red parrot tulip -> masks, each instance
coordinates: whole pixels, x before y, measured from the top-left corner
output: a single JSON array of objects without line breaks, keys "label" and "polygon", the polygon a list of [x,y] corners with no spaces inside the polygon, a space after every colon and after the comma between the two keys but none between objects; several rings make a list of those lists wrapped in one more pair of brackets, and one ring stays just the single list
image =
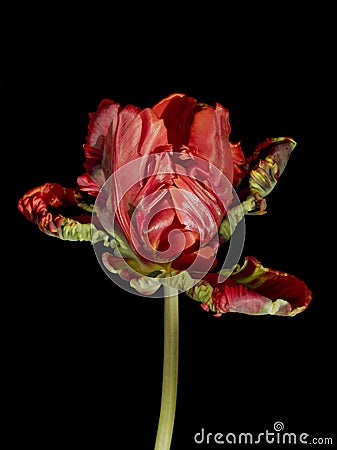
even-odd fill
[{"label": "red parrot tulip", "polygon": [[[229,111],[217,102],[215,106],[207,105],[183,94],[172,94],[151,108],[142,109],[132,105],[123,106],[110,100],[103,100],[95,113],[90,114],[89,130],[84,147],[85,156],[84,173],[77,177],[77,188],[64,188],[57,184],[48,183],[27,193],[19,200],[18,209],[30,220],[37,223],[42,231],[62,239],[89,241],[104,244],[100,256],[105,269],[127,281],[134,292],[150,295],[157,291],[164,280],[174,276],[179,290],[184,292],[217,315],[230,311],[252,314],[276,314],[292,316],[305,309],[311,300],[311,293],[304,282],[291,275],[265,268],[253,258],[246,259],[243,267],[233,266],[230,272],[215,273],[218,246],[229,239],[245,214],[262,214],[266,212],[266,197],[276,185],[296,144],[291,138],[269,138],[260,144],[246,158],[239,143],[230,143]],[[54,212],[61,206],[78,206],[80,215],[67,218]]]},{"label": "red parrot tulip", "polygon": [[[18,208],[28,220],[36,223],[43,232],[61,239],[92,242],[99,263],[116,284],[131,292],[154,297],[163,286],[164,310],[164,347],[162,397],[155,449],[169,450],[173,431],[176,404],[178,373],[178,293],[184,292],[217,318],[228,311],[254,315],[268,314],[291,317],[305,310],[311,301],[312,295],[306,284],[293,275],[264,267],[255,257],[246,257],[242,266],[237,263],[244,247],[244,214],[260,215],[266,213],[266,196],[272,191],[285,168],[296,143],[289,137],[269,138],[261,143],[246,157],[239,143],[230,143],[229,111],[218,103],[213,107],[182,94],[173,94],[150,108],[142,109],[132,105],[123,106],[110,100],[103,100],[95,113],[90,114],[89,130],[84,147],[85,154],[84,173],[77,178],[77,187],[65,188],[56,183],[47,183],[29,191],[18,201]],[[229,243],[228,253],[221,268],[217,259],[219,247],[225,242]],[[67,218],[59,212],[69,206],[79,214]]]}]

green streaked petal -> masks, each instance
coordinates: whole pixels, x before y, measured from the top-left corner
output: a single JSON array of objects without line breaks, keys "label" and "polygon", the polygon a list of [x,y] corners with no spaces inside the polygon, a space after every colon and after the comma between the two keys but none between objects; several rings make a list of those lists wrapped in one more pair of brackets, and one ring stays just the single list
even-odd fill
[{"label": "green streaked petal", "polygon": [[198,283],[191,289],[187,291],[187,295],[188,295],[193,299],[199,302],[204,304],[210,301],[212,297],[213,289],[213,288],[210,283],[207,282],[203,280],[202,281]]}]

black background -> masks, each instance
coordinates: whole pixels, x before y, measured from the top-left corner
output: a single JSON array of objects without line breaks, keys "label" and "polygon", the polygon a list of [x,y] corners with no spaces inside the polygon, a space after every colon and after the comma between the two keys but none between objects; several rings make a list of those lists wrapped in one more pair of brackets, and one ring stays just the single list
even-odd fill
[{"label": "black background", "polygon": [[230,110],[231,142],[240,141],[247,152],[267,136],[292,136],[298,144],[274,192],[268,198],[268,215],[246,218],[246,238],[243,256],[253,255],[266,266],[294,274],[305,281],[314,294],[309,309],[293,318],[228,314],[216,319],[186,296],[180,297],[180,350],[178,399],[172,449],[221,448],[194,444],[192,437],[204,427],[207,432],[272,432],[274,421],[283,421],[286,432],[306,432],[313,436],[332,436],[335,425],[333,403],[336,375],[335,369],[334,320],[335,289],[328,274],[334,239],[330,209],[335,165],[328,123],[332,98],[329,11],[297,8],[271,2],[231,7],[224,1],[221,10],[211,4],[191,7],[130,5],[109,11],[97,3],[85,11],[49,10],[27,25],[16,47],[10,47],[9,60],[3,71],[4,137],[10,141],[4,145],[4,280],[8,290],[3,290],[5,367],[8,376],[6,412],[12,444],[6,448],[16,448],[20,440],[36,448],[69,447],[153,449],[160,404],[162,367],[163,301],[134,296],[116,287],[100,268],[90,244],[64,242],[44,235],[16,211],[17,200],[29,189],[48,181],[74,187],[83,169],[83,150],[89,117],[104,97],[125,105],[131,103],[141,107],[151,106],[172,92],[182,92],[210,105],[219,102]]}]

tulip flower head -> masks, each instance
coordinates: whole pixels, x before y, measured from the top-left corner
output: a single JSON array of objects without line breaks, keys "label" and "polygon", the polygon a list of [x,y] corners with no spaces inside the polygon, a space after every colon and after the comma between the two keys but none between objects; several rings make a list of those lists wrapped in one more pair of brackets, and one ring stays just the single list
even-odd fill
[{"label": "tulip flower head", "polygon": [[[176,93],[165,98],[151,108],[142,109],[133,105],[122,106],[111,100],[102,100],[96,112],[91,114],[84,150],[84,173],[77,177],[77,187],[65,188],[52,182],[29,191],[19,200],[18,209],[30,220],[36,223],[44,233],[64,239],[92,242],[97,258],[105,272],[121,287],[139,295],[161,297],[161,286],[171,286],[188,295],[217,316],[229,311],[251,314],[272,314],[293,316],[307,308],[312,295],[304,282],[292,275],[266,268],[253,257],[247,257],[241,268],[238,263],[244,245],[245,227],[244,215],[263,215],[266,211],[266,198],[276,185],[297,143],[290,137],[268,138],[245,156],[239,143],[230,142],[229,111],[217,102],[214,107],[182,94]],[[67,218],[54,212],[59,206],[77,206],[79,215]],[[230,242],[227,257],[220,268],[217,258],[218,249],[225,242]]]}]

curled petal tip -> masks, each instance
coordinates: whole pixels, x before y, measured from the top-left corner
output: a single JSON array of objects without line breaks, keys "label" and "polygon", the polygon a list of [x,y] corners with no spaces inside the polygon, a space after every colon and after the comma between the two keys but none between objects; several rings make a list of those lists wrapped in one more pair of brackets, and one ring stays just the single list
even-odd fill
[{"label": "curled petal tip", "polygon": [[277,138],[271,138],[271,142],[274,143],[278,143],[286,141],[288,141],[292,151],[295,147],[296,147],[297,143],[293,138],[289,137],[279,137]]}]

